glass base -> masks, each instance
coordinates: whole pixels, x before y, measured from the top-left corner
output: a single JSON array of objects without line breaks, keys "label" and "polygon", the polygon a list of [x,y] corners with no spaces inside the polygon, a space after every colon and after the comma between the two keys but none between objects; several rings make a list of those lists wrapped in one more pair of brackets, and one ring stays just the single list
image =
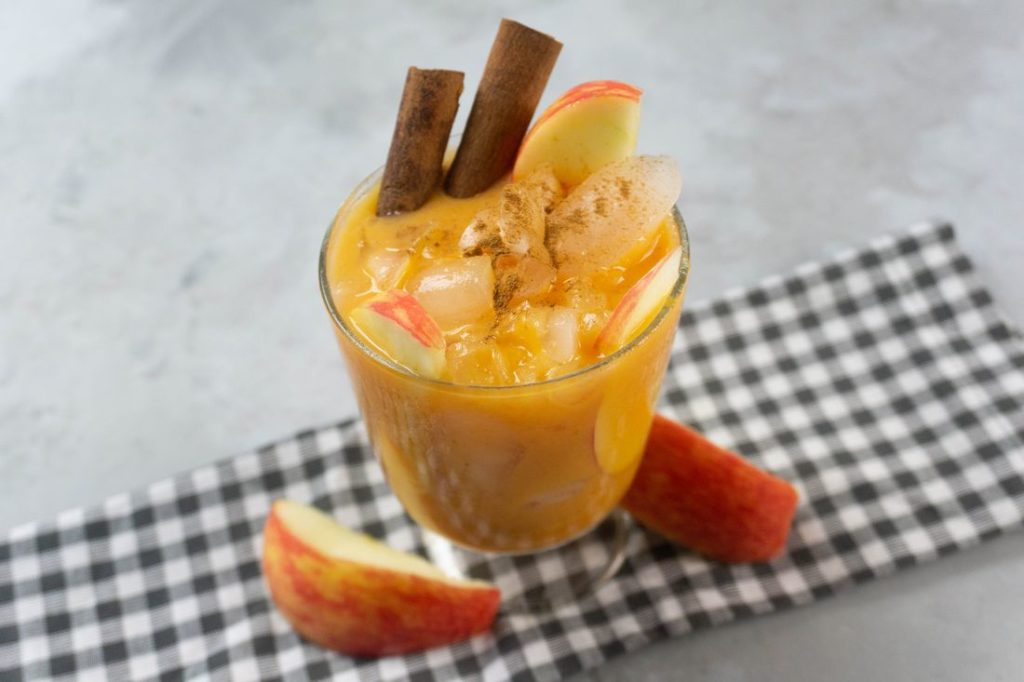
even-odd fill
[{"label": "glass base", "polygon": [[482,553],[457,546],[442,536],[422,528],[427,558],[452,578],[484,580],[495,584],[502,592],[502,610],[508,613],[526,613],[554,609],[593,594],[610,580],[620,569],[625,558],[632,522],[624,511],[616,509],[591,531],[562,545],[535,553],[515,555]]}]

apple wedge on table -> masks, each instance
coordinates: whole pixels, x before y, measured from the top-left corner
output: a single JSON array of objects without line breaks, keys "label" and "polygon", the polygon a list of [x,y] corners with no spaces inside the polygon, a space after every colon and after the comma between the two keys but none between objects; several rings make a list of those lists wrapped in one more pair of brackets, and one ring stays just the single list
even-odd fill
[{"label": "apple wedge on table", "polygon": [[395,550],[360,533],[344,528],[323,512],[288,500],[278,500],[273,506],[264,529],[263,572],[273,599],[282,614],[302,636],[326,648],[356,656],[382,656],[422,650],[458,641],[488,630],[495,616],[501,598],[497,588],[485,582],[450,579],[427,560]]},{"label": "apple wedge on table", "polygon": [[695,431],[657,414],[652,424],[644,455],[632,484],[621,504],[642,524],[666,538],[714,559],[729,562],[757,562],[772,559],[780,553],[785,545],[799,499],[796,489],[788,482],[756,467],[738,455],[713,443]]}]

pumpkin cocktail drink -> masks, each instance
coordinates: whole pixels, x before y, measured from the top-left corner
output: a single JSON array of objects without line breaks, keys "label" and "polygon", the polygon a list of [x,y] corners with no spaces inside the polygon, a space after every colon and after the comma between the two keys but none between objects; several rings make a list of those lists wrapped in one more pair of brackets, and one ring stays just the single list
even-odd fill
[{"label": "pumpkin cocktail drink", "polygon": [[599,80],[573,88],[551,105],[523,137],[561,45],[514,22],[503,22],[457,152],[448,164],[443,158],[463,81],[458,72],[410,70],[387,167],[363,183],[342,207],[326,238],[321,258],[321,284],[374,448],[395,493],[416,522],[462,546],[483,551],[530,552],[557,545],[588,531],[619,503],[640,462],[675,329],[688,269],[688,244],[675,204],[681,185],[678,169],[668,157],[633,155],[641,91],[623,83]]}]

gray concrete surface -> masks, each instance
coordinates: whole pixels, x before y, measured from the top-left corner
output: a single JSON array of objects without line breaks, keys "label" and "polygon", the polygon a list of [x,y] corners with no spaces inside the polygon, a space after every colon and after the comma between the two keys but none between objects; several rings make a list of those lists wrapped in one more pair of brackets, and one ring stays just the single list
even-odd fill
[{"label": "gray concrete surface", "polygon": [[[618,77],[646,88],[641,149],[675,155],[685,171],[683,210],[691,229],[695,256],[691,301],[783,271],[927,216],[954,219],[962,240],[1009,317],[1024,323],[1024,290],[1016,283],[1024,253],[1024,31],[1024,4],[1017,2],[716,3],[712,2],[503,2],[498,8],[458,2],[284,3],[271,0],[119,0],[0,0],[0,529],[84,503],[354,412],[354,403],[315,288],[314,261],[323,228],[349,188],[384,158],[405,68],[410,64],[464,69],[475,85],[499,16],[509,15],[559,36],[566,46],[549,88],[549,96],[582,79]],[[1018,535],[808,608],[675,640],[614,662],[589,677],[598,680],[1016,680],[1024,662],[1024,536]]]}]

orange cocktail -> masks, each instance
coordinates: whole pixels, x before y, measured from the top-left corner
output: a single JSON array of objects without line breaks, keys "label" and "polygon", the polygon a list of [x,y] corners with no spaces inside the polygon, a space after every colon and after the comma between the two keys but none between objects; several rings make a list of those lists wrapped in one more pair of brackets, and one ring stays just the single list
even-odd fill
[{"label": "orange cocktail", "polygon": [[[629,249],[614,246],[621,235],[607,233],[602,243],[615,253],[579,252],[573,220],[623,219],[589,199],[590,218],[569,206],[565,192],[544,169],[514,183],[506,181],[476,196],[457,200],[438,190],[422,208],[393,217],[374,216],[380,173],[365,180],[343,205],[325,238],[320,261],[320,283],[374,448],[394,492],[415,521],[465,547],[492,552],[530,552],[560,544],[588,531],[618,505],[639,464],[677,323],[689,267],[688,239],[672,195],[642,239],[628,241]],[[426,310],[436,329],[396,340],[392,328],[379,326],[390,292],[398,292],[403,302]],[[633,157],[613,179],[625,205],[632,200],[620,179],[665,174],[658,157]],[[548,234],[532,235],[538,205]],[[520,204],[525,200],[534,216],[523,218]],[[498,244],[489,220],[501,225]]]}]

